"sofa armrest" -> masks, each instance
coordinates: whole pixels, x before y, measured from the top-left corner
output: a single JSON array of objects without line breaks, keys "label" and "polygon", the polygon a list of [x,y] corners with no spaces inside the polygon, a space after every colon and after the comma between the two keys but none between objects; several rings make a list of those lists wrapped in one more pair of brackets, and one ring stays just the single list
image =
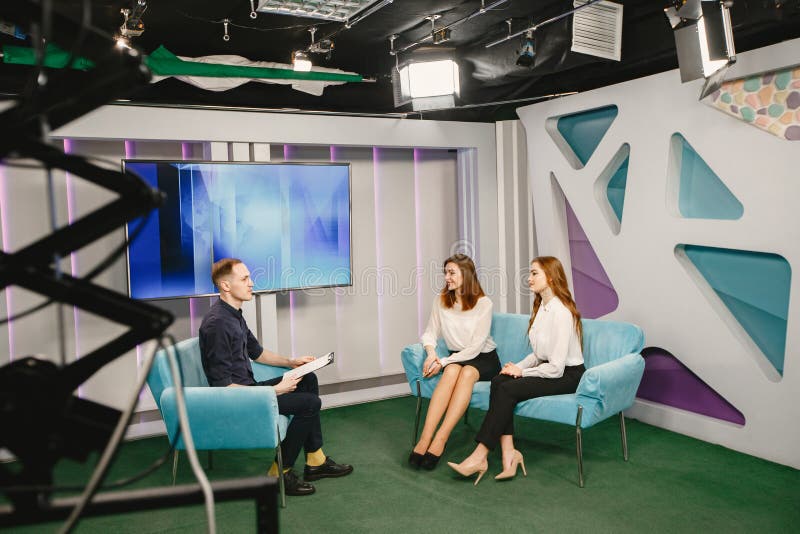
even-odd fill
[{"label": "sofa armrest", "polygon": [[[277,448],[280,439],[277,428],[279,416],[277,398],[273,387],[266,386],[246,387],[186,387],[184,391],[189,422],[195,447],[199,450]],[[161,395],[162,414],[170,440],[179,450],[184,448],[183,440],[179,436],[177,444],[174,440],[179,428],[179,423],[175,387],[167,387]]]},{"label": "sofa armrest", "polygon": [[290,369],[284,367],[274,366],[253,361],[252,364],[253,375],[257,383],[281,376]]},{"label": "sofa armrest", "polygon": [[597,414],[599,420],[619,412],[630,407],[633,403],[644,371],[644,361],[641,355],[637,353],[632,353],[617,359],[591,368],[585,371],[581,379],[576,392],[580,400],[580,396],[598,400],[601,406],[602,414]]}]

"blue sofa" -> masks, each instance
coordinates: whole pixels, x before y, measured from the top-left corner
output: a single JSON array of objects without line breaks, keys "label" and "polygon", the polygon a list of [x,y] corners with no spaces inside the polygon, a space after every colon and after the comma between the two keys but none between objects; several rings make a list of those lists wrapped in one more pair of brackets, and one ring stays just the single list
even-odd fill
[{"label": "blue sofa", "polygon": [[[197,450],[252,449],[275,449],[281,464],[280,443],[285,436],[290,419],[286,416],[279,414],[276,395],[272,387],[223,388],[209,387],[202,365],[198,338],[194,337],[180,342],[156,353],[147,382],[164,420],[170,442],[176,449],[173,465],[173,484],[175,480],[179,450],[185,450],[184,440],[180,434],[175,387],[170,370],[169,353],[176,355],[181,372],[188,417],[194,445]],[[253,362],[253,372],[256,380],[261,381],[282,375],[286,369]],[[285,506],[283,480],[280,476],[281,503]]]},{"label": "blue sofa", "polygon": [[[582,319],[583,333],[583,348],[586,370],[574,394],[550,396],[527,400],[518,404],[515,415],[566,424],[575,426],[579,481],[580,487],[584,487],[582,453],[582,430],[619,413],[624,460],[628,460],[627,441],[622,411],[632,406],[644,369],[644,361],[640,353],[644,345],[644,334],[638,326],[627,323],[600,320]],[[497,345],[497,351],[502,364],[519,361],[531,352],[527,332],[529,315],[495,313],[492,320],[491,334]],[[421,343],[405,347],[401,355],[402,361],[412,394],[418,397],[413,441],[416,441],[418,430],[422,398],[430,398],[442,374],[429,378],[422,378],[422,365],[426,356]],[[473,389],[470,407],[488,410],[490,382],[478,382]],[[448,352],[443,340],[438,340],[437,353],[445,357]]]}]

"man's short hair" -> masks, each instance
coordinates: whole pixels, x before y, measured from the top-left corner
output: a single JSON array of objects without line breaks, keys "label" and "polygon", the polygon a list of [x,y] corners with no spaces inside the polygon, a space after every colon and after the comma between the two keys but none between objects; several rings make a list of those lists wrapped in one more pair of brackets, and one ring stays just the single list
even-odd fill
[{"label": "man's short hair", "polygon": [[223,258],[212,265],[211,275],[212,281],[219,290],[219,282],[224,278],[232,274],[233,267],[237,264],[244,263],[240,260],[235,258]]}]

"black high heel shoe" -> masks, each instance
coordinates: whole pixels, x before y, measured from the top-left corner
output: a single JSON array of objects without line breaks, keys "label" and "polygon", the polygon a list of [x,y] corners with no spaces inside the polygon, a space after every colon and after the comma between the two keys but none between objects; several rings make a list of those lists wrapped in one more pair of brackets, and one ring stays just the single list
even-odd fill
[{"label": "black high heel shoe", "polygon": [[424,469],[428,470],[432,470],[436,468],[441,457],[441,455],[435,455],[427,451],[422,458],[420,466]]},{"label": "black high heel shoe", "polygon": [[408,462],[411,467],[419,468],[424,460],[424,455],[417,453],[412,450],[408,458]]}]

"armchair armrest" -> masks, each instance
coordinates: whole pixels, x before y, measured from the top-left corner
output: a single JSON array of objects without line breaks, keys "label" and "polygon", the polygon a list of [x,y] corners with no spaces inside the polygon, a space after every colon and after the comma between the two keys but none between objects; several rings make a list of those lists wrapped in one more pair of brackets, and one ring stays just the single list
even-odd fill
[{"label": "armchair armrest", "polygon": [[281,376],[290,369],[287,368],[269,365],[253,361],[252,364],[253,375],[256,382],[260,382]]},{"label": "armchair armrest", "polygon": [[[266,386],[246,387],[186,387],[184,391],[189,422],[195,447],[200,450],[276,448],[281,439],[277,429],[279,415],[277,400],[274,388]],[[175,443],[177,449],[185,448],[183,440],[180,436],[176,444],[174,440],[179,428],[179,423],[175,387],[167,387],[161,395],[162,413],[171,443]]]},{"label": "armchair armrest", "polygon": [[[422,381],[421,388],[422,396],[428,398],[432,395],[433,390],[440,379],[441,373],[431,378],[423,378],[422,373],[422,367],[427,355],[421,343],[417,343],[405,347],[401,353],[401,359],[407,379],[413,396],[417,395],[415,382]],[[438,357],[444,357],[448,355],[448,351],[442,339],[438,341],[436,350]]]},{"label": "armchair armrest", "polygon": [[644,370],[644,361],[641,355],[637,353],[631,353],[615,360],[593,367],[585,371],[581,379],[576,392],[580,401],[581,396],[590,398],[599,401],[602,413],[596,414],[597,420],[601,420],[628,408],[633,404]]},{"label": "armchair armrest", "polygon": [[422,366],[426,357],[424,349],[421,343],[417,343],[405,347],[401,353],[401,359],[407,379],[410,384],[422,379]]}]

